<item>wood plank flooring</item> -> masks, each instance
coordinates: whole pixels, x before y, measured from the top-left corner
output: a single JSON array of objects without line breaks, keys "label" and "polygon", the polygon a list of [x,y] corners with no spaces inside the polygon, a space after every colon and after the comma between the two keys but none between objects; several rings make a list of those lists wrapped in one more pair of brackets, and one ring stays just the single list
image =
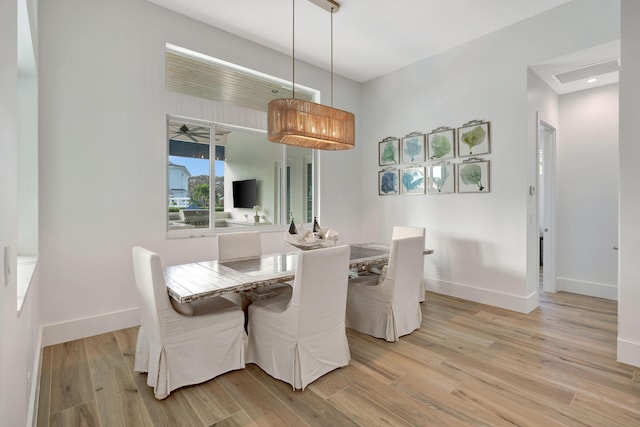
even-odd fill
[{"label": "wood plank flooring", "polygon": [[164,401],[156,401],[144,375],[132,372],[137,327],[43,348],[38,414],[38,426],[436,426],[640,426],[640,369],[616,362],[617,302],[565,293],[541,295],[540,307],[527,315],[431,293],[423,303],[423,327],[393,344],[348,330],[352,360],[349,366],[331,372],[310,385],[304,392],[292,391],[289,385],[271,378],[255,365],[247,365],[246,369],[227,373],[205,383],[176,390]]}]

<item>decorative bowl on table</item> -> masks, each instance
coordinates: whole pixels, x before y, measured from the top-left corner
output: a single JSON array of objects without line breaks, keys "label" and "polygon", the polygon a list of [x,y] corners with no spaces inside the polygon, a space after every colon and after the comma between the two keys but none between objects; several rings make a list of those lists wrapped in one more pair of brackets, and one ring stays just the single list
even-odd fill
[{"label": "decorative bowl on table", "polygon": [[303,250],[310,250],[335,246],[338,240],[339,234],[330,228],[322,228],[320,232],[313,233],[312,231],[307,231],[301,230],[300,234],[295,234],[285,233],[285,241],[296,248]]}]

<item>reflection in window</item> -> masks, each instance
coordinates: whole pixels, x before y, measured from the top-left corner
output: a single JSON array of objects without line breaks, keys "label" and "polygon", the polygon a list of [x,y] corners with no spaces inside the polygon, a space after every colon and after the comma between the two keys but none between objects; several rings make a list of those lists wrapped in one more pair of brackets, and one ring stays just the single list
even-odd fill
[{"label": "reflection in window", "polygon": [[306,165],[306,222],[310,223],[312,222],[313,212],[313,170],[311,162],[307,162]]},{"label": "reflection in window", "polygon": [[[199,232],[226,227],[250,227],[288,224],[293,217],[297,223],[311,222],[313,215],[313,186],[312,149],[273,144],[267,140],[265,132],[170,116],[168,120],[169,153],[168,158],[168,229],[170,234],[191,234],[195,228]],[[243,182],[254,182],[251,206],[234,199],[234,188]],[[281,167],[284,158],[287,166],[283,174]],[[277,165],[274,176],[273,165]]]},{"label": "reflection in window", "polygon": [[169,230],[200,228],[210,228],[210,173],[211,169],[210,158],[210,143],[211,127],[207,124],[200,124],[195,122],[177,121],[168,120],[169,148],[168,171],[168,186]]}]

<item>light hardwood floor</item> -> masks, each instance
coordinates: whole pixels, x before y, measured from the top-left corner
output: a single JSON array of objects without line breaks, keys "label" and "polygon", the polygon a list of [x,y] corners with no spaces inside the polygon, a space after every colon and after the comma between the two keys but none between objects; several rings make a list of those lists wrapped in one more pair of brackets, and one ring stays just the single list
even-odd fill
[{"label": "light hardwood floor", "polygon": [[162,401],[157,401],[146,383],[146,375],[132,372],[137,327],[44,348],[43,352],[38,415],[39,426],[330,426],[413,426],[417,425],[434,426],[482,425],[491,426],[640,426],[640,369],[616,362],[617,302],[564,293],[542,295],[540,307],[526,315],[428,292],[423,308],[422,328],[394,343],[388,343],[348,330],[352,360],[349,366],[332,372],[313,383],[303,392],[291,390],[291,386],[271,378],[254,365],[247,365],[246,369],[228,373],[202,384],[179,389]]}]

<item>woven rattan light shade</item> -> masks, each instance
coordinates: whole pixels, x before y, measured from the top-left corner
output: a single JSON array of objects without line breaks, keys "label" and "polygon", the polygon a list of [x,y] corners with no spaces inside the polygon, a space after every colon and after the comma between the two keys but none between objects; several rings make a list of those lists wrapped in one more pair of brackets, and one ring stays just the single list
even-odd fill
[{"label": "woven rattan light shade", "polygon": [[273,142],[325,150],[344,150],[353,148],[355,144],[355,118],[352,113],[301,99],[291,98],[283,98],[269,101],[267,114],[268,120],[268,140]]}]

